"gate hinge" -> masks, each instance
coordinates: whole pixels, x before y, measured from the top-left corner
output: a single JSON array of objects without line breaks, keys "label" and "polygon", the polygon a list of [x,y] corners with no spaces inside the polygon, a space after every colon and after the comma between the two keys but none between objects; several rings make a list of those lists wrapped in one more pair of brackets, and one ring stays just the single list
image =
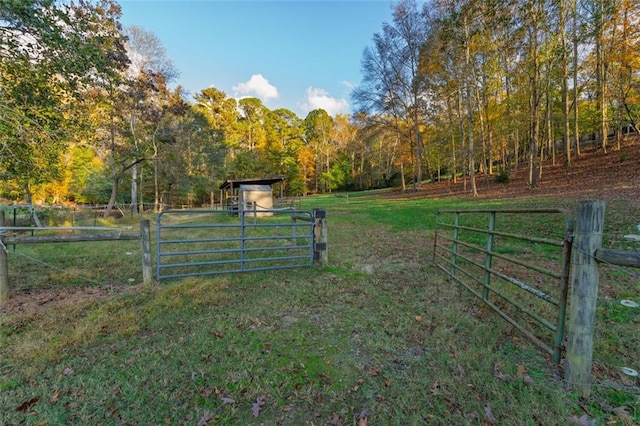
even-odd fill
[{"label": "gate hinge", "polygon": [[315,251],[319,251],[326,250],[327,248],[327,243],[315,243],[314,245],[314,249]]}]

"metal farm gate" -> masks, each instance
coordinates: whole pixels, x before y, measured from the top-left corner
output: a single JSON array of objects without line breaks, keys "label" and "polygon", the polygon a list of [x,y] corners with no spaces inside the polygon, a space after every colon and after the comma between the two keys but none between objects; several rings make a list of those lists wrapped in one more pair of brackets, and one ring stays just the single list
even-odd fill
[{"label": "metal farm gate", "polygon": [[573,230],[573,221],[568,211],[563,209],[508,209],[502,210],[492,210],[438,211],[434,249],[434,259],[437,266],[487,305],[541,348],[550,354],[555,362],[559,362],[563,346]]},{"label": "metal farm gate", "polygon": [[326,245],[314,244],[314,230],[320,219],[324,219],[324,210],[317,209],[312,212],[291,210],[270,209],[261,211],[215,210],[168,210],[159,214],[157,220],[157,250],[156,273],[157,279],[269,270],[312,266],[314,259],[320,250],[326,249]]}]

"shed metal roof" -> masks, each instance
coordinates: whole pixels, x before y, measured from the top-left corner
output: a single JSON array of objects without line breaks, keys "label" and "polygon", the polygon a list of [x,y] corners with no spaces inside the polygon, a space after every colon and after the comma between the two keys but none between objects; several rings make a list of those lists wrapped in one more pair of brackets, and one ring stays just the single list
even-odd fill
[{"label": "shed metal roof", "polygon": [[231,190],[239,188],[240,185],[271,185],[285,181],[285,176],[275,176],[277,177],[255,178],[231,179],[227,180],[220,185],[219,189],[224,190],[231,189]]}]

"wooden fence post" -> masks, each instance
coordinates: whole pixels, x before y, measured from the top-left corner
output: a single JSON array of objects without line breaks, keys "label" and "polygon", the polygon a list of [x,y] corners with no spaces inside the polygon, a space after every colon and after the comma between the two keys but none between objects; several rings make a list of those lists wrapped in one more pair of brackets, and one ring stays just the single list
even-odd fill
[{"label": "wooden fence post", "polygon": [[[6,246],[4,242],[5,238],[5,231],[0,231],[0,304],[2,304],[8,300],[9,289],[8,268],[8,255]],[[6,225],[5,220],[5,212],[0,210],[0,226],[3,227]]]},{"label": "wooden fence post", "polygon": [[326,210],[317,208],[313,210],[314,220],[314,224],[313,228],[314,236],[314,257],[322,266],[326,266],[328,263],[327,231],[326,214]]},{"label": "wooden fence post", "polygon": [[153,277],[152,269],[150,241],[150,220],[142,220],[140,223],[140,234],[142,253],[142,263],[143,283],[146,285],[151,285]]},{"label": "wooden fence post", "polygon": [[571,290],[568,317],[567,347],[565,371],[565,380],[568,387],[576,389],[584,397],[589,397],[591,390],[591,378],[593,347],[593,339],[598,290],[599,271],[595,253],[601,246],[605,212],[605,201],[579,201],[577,205],[576,226],[573,242],[570,279]]}]

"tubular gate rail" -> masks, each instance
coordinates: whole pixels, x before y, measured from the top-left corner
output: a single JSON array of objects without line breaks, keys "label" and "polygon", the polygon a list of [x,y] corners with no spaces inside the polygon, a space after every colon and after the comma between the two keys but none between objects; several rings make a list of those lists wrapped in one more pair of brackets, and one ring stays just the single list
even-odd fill
[{"label": "tubular gate rail", "polygon": [[502,210],[440,210],[437,215],[434,248],[434,263],[542,349],[550,354],[555,362],[560,362],[563,347],[570,264],[573,221],[568,211],[563,209],[506,209]]},{"label": "tubular gate rail", "polygon": [[157,279],[208,275],[312,266],[314,257],[314,222],[317,211],[313,213],[288,209],[262,209],[253,211],[223,210],[168,210],[159,214],[157,220],[157,252],[156,273]]}]

